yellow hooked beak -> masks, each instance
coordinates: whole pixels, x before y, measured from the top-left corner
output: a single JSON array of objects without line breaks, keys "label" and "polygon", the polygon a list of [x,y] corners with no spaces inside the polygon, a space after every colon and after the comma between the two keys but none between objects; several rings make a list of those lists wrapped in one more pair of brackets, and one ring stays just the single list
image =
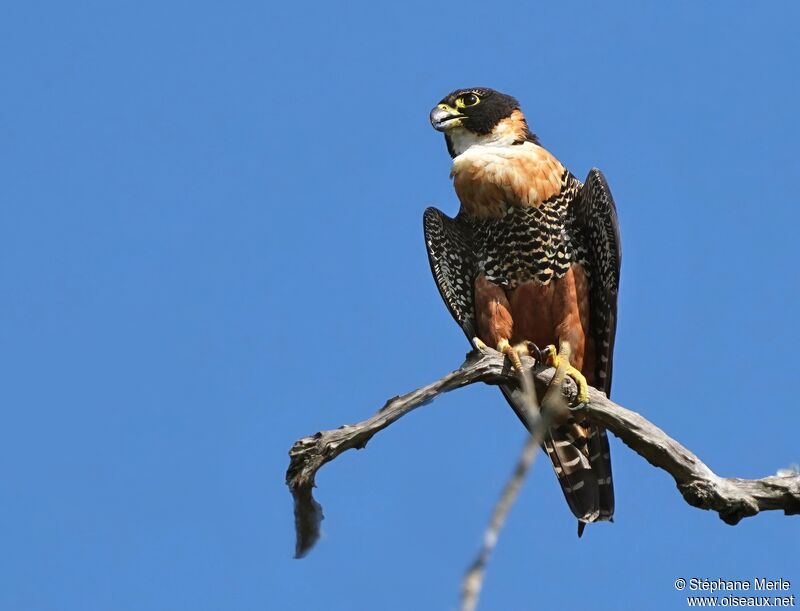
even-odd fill
[{"label": "yellow hooked beak", "polygon": [[467,117],[461,114],[458,110],[447,104],[442,103],[433,108],[430,114],[430,121],[432,125],[437,131],[444,132],[462,125],[462,119]]}]

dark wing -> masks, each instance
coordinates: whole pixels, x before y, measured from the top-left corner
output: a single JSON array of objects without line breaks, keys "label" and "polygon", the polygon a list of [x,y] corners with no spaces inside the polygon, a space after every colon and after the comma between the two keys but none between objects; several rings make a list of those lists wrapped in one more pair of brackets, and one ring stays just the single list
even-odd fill
[{"label": "dark wing", "polygon": [[[609,396],[611,388],[614,344],[617,318],[617,305],[621,260],[621,246],[616,208],[606,181],[600,170],[592,168],[578,196],[569,209],[586,257],[586,264],[590,282],[590,329],[597,351],[595,378],[597,386]],[[614,495],[609,445],[606,430],[592,424],[588,429],[587,453],[593,474],[598,484],[599,519],[611,519],[614,511]],[[579,535],[582,528],[579,524]]]},{"label": "dark wing", "polygon": [[428,208],[424,213],[423,220],[425,240],[431,269],[439,291],[450,312],[469,340],[478,335],[474,312],[473,288],[476,275],[476,253],[469,226],[460,217],[450,218],[436,208]]},{"label": "dark wing", "polygon": [[612,382],[613,356],[617,317],[617,301],[619,285],[621,260],[621,245],[616,207],[607,183],[600,170],[592,168],[576,200],[570,208],[570,212],[577,227],[587,254],[590,283],[590,326],[595,343],[598,357],[596,374],[597,386],[609,396]]}]

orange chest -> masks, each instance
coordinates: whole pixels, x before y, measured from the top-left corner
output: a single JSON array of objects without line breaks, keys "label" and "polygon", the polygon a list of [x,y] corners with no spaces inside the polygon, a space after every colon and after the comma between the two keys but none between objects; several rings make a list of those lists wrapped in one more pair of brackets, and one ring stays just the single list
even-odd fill
[{"label": "orange chest", "polygon": [[532,143],[525,143],[521,145],[507,145],[503,146],[483,145],[472,146],[454,159],[451,173],[457,195],[465,212],[479,218],[501,218],[510,206],[538,206],[544,201],[560,193],[565,172],[562,164],[545,149]]}]

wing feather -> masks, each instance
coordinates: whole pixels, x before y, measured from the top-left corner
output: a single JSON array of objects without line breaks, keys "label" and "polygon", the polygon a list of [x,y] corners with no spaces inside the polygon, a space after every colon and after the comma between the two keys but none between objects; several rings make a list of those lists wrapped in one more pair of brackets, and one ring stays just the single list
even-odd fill
[{"label": "wing feather", "polygon": [[474,311],[474,283],[476,276],[476,255],[472,241],[471,230],[459,216],[452,219],[436,208],[429,208],[424,212],[423,221],[424,233],[431,270],[440,293],[451,314],[470,340],[477,335],[477,330]]},{"label": "wing feather", "polygon": [[[589,173],[580,193],[570,210],[586,250],[590,284],[590,328],[597,351],[595,377],[598,387],[610,397],[617,316],[617,308],[621,263],[621,243],[616,206],[605,178],[600,170],[593,168]],[[614,511],[614,496],[609,443],[605,428],[590,425],[587,447],[592,469],[598,481],[600,508],[600,519],[611,519]]]},{"label": "wing feather", "polygon": [[621,262],[621,243],[616,206],[604,176],[600,170],[592,168],[574,204],[570,208],[587,252],[590,281],[591,327],[598,351],[596,378],[600,389],[610,396],[613,365],[613,355],[617,317],[617,307]]}]

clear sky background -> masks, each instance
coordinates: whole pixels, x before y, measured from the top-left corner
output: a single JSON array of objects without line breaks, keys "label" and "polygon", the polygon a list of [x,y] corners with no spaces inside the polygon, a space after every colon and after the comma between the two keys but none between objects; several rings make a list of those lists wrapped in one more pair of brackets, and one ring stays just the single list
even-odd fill
[{"label": "clear sky background", "polygon": [[[6,4],[0,17],[0,259],[3,297],[0,301],[0,542],[0,608],[12,611],[270,610],[303,607],[336,610],[455,609],[462,573],[478,547],[490,511],[524,441],[524,431],[496,389],[477,385],[445,396],[380,433],[363,452],[348,452],[320,472],[317,494],[326,512],[323,539],[307,558],[294,561],[292,507],[283,479],[294,439],[369,416],[389,397],[433,380],[460,364],[468,344],[440,301],[428,268],[420,223],[426,205],[457,212],[443,137],[428,124],[429,109],[457,86],[490,86],[517,96],[543,144],[580,178],[594,165],[604,170],[618,205],[624,249],[613,398],[662,426],[724,476],[761,477],[800,460],[797,377],[798,243],[800,9],[796,2],[550,3],[430,2],[377,3],[33,2]],[[581,541],[548,462],[540,460],[513,510],[488,571],[482,609],[683,609],[686,602],[673,588],[675,578],[788,578],[800,597],[799,520],[771,512],[728,527],[716,515],[686,506],[671,479],[612,438],[617,505],[616,523],[589,527]]]}]

